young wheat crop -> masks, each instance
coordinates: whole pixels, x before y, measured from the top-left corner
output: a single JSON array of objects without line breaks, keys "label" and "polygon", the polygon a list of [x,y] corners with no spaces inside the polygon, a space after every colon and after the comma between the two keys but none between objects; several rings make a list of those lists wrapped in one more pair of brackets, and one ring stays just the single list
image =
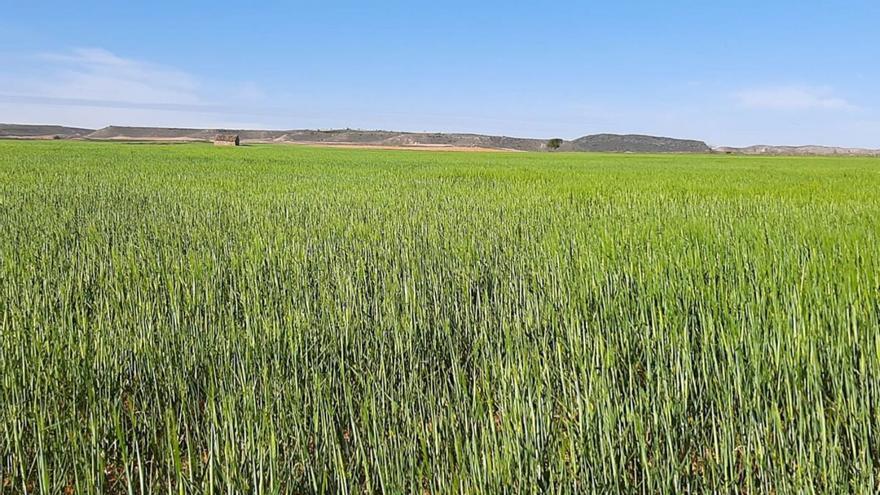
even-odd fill
[{"label": "young wheat crop", "polygon": [[880,489],[880,164],[874,159],[414,152],[261,146],[219,150],[205,145],[0,142],[0,490],[9,493],[684,493],[869,493]]}]

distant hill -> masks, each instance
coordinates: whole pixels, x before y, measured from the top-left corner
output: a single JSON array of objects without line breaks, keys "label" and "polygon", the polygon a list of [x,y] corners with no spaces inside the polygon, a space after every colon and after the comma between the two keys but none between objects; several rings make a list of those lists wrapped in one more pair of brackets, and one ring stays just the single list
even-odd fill
[{"label": "distant hill", "polygon": [[583,137],[575,140],[570,143],[572,151],[607,152],[632,152],[655,153],[712,153],[711,148],[702,141],[640,135],[597,134]]},{"label": "distant hill", "polygon": [[290,143],[313,144],[357,145],[392,147],[443,147],[495,149],[525,151],[535,151],[546,149],[547,141],[543,140],[469,134],[415,133],[384,131],[371,131],[344,129],[338,130],[278,130],[274,131],[256,130],[195,129],[128,127],[110,126],[91,133],[85,138],[99,140],[157,140],[180,141],[211,141],[216,134],[223,132],[233,132],[238,134],[244,143]]},{"label": "distant hill", "polygon": [[[548,140],[458,133],[419,133],[344,129],[340,130],[292,130],[282,131],[154,128],[110,126],[87,135],[86,139],[107,140],[134,140],[209,141],[217,134],[223,132],[237,132],[244,143],[286,143],[377,146],[386,147],[417,147],[434,148],[443,147],[527,151],[549,151]],[[593,136],[587,136],[571,141],[561,141],[558,151],[630,152],[677,153],[710,153],[711,149],[704,142],[651,136],[601,134]]]},{"label": "distant hill", "polygon": [[396,148],[467,150],[604,152],[615,153],[715,153],[753,155],[828,156],[880,156],[880,150],[818,146],[780,146],[722,147],[710,148],[704,141],[644,135],[595,134],[568,141],[560,140],[551,149],[550,140],[461,133],[423,133],[348,129],[326,130],[239,130],[110,126],[97,130],[49,125],[0,124],[0,138],[29,139],[74,139],[128,141],[157,141],[161,142],[192,141],[210,142],[219,133],[237,133],[243,143],[278,143]]},{"label": "distant hill", "polygon": [[751,155],[775,155],[798,156],[880,156],[880,150],[875,149],[853,148],[818,146],[779,146],[757,145],[753,146],[740,148],[730,147],[717,147],[713,150],[720,153]]},{"label": "distant hill", "polygon": [[35,139],[72,139],[81,138],[94,132],[94,130],[81,128],[68,127],[53,125],[36,125],[14,124],[0,124],[0,138]]},{"label": "distant hill", "polygon": [[219,131],[215,130],[180,128],[127,127],[123,126],[110,126],[94,131],[86,136],[87,139],[98,140],[127,140],[184,141],[207,141],[212,139]]}]

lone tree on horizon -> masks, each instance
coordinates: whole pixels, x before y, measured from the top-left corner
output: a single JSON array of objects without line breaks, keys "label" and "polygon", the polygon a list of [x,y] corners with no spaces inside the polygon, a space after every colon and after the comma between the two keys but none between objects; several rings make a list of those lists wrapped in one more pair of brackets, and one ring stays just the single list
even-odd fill
[{"label": "lone tree on horizon", "polygon": [[556,150],[560,148],[563,142],[563,140],[559,138],[554,138],[547,141],[547,148],[551,150]]}]

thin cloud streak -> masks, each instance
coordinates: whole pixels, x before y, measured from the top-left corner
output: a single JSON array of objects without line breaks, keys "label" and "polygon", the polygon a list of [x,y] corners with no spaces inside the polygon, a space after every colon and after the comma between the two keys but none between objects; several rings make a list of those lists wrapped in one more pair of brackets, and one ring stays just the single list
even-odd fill
[{"label": "thin cloud streak", "polygon": [[64,98],[128,101],[146,103],[155,102],[189,104],[203,103],[200,84],[196,78],[187,72],[139,60],[120,57],[106,50],[98,48],[78,48],[66,53],[56,54],[50,53],[39,55],[40,59],[52,64],[53,73],[47,81],[36,81],[32,91],[42,96]]},{"label": "thin cloud streak", "polygon": [[216,105],[200,104],[160,103],[128,101],[105,100],[81,98],[72,98],[34,95],[6,94],[0,94],[0,101],[12,103],[20,103],[42,105],[92,107],[103,108],[160,110],[177,111],[190,111],[206,113],[222,113],[230,111],[230,108]]},{"label": "thin cloud streak", "polygon": [[857,106],[843,98],[836,96],[830,88],[817,88],[801,86],[782,86],[778,87],[756,88],[738,92],[734,95],[742,106],[753,109],[773,110],[858,110]]}]

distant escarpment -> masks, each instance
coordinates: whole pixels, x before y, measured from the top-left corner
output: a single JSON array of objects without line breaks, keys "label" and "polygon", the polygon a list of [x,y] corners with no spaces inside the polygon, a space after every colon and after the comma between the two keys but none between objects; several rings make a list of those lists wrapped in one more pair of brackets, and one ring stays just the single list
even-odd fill
[{"label": "distant escarpment", "polygon": [[587,136],[574,140],[522,138],[463,133],[422,133],[348,129],[330,130],[279,130],[275,131],[253,130],[191,129],[130,127],[110,126],[89,134],[86,139],[108,140],[195,141],[210,141],[217,133],[236,132],[244,143],[284,143],[377,146],[386,147],[465,148],[521,151],[572,151],[670,153],[708,153],[712,151],[706,144],[700,141],[651,136],[602,134]]},{"label": "distant escarpment", "polygon": [[51,125],[6,124],[0,124],[0,138],[15,139],[71,139],[82,138],[94,132],[94,130],[89,129]]},{"label": "distant escarpment", "polygon": [[575,140],[570,143],[572,151],[605,152],[629,152],[652,153],[712,153],[711,149],[706,143],[701,141],[642,135],[597,134],[586,136]]}]

